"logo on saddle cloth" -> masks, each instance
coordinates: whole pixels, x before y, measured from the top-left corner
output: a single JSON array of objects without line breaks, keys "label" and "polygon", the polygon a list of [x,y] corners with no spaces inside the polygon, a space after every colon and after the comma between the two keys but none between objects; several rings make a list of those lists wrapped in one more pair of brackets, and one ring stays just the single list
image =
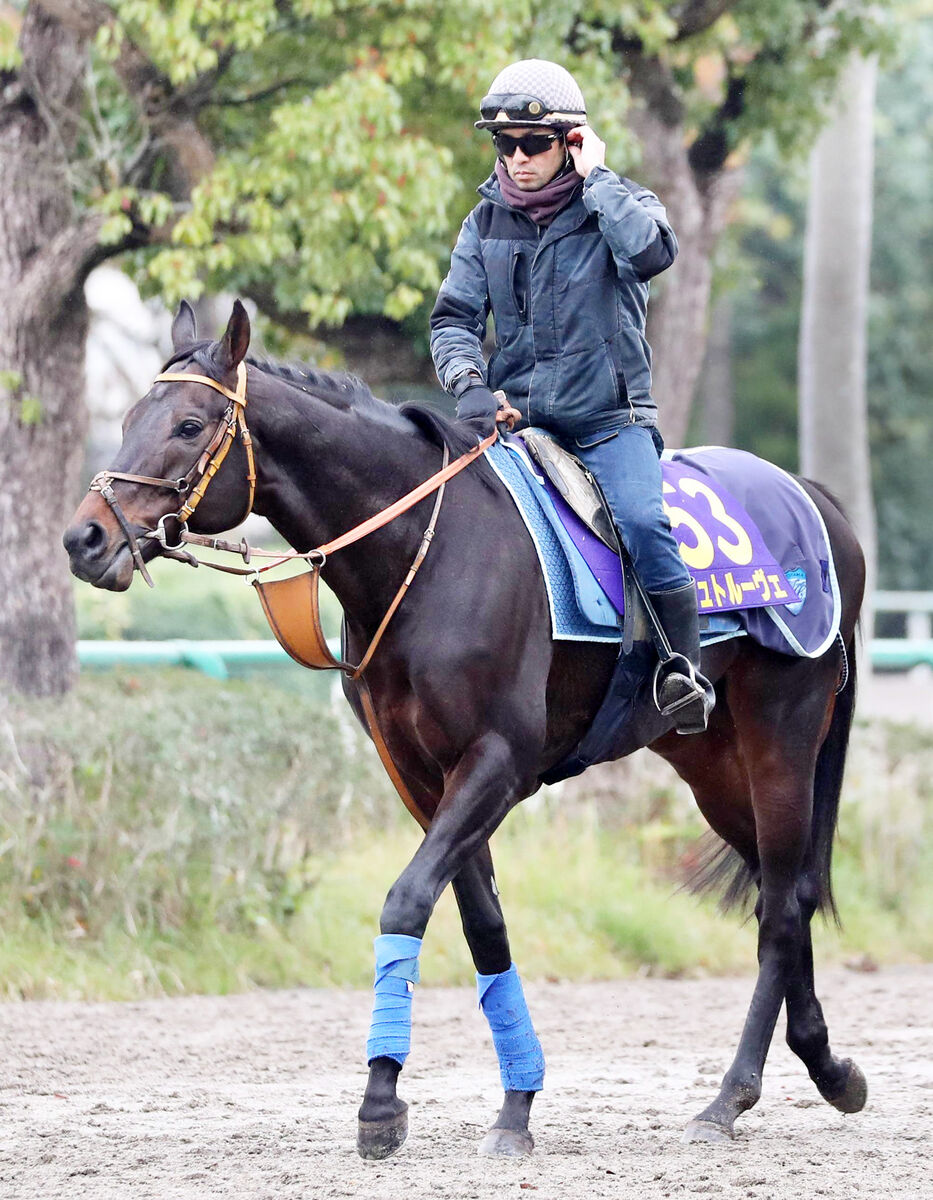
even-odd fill
[{"label": "logo on saddle cloth", "polygon": [[[799,584],[794,588],[766,545],[757,525],[741,503],[720,483],[682,463],[662,459],[663,504],[682,557],[696,584],[700,614],[793,603],[802,600]],[[542,431],[528,430],[521,435],[529,451],[545,474],[553,502],[564,528],[619,611],[621,598],[613,584],[618,565],[611,524],[587,469]]]}]

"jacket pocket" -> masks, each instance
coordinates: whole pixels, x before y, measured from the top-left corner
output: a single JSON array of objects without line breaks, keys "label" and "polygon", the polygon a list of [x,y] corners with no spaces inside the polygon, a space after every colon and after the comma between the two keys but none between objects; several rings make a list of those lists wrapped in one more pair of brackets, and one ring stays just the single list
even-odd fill
[{"label": "jacket pocket", "polygon": [[628,409],[631,421],[635,422],[635,413],[629,395],[624,372],[611,343],[606,343],[604,347],[610,370],[615,386],[617,408],[621,410]]},{"label": "jacket pocket", "polygon": [[574,439],[577,446],[582,449],[590,449],[618,437],[619,430],[615,429],[601,431],[580,437]]}]

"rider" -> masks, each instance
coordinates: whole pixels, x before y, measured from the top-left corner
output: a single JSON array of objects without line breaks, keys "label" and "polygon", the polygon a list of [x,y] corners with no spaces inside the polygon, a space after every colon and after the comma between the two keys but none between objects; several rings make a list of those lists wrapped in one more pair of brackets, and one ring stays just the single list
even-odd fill
[{"label": "rider", "polygon": [[[458,416],[486,434],[494,428],[498,406],[492,390],[501,389],[531,424],[551,432],[593,472],[602,487],[617,527],[675,656],[663,667],[658,693],[661,709],[683,733],[703,731],[715,699],[711,686],[699,671],[699,638],[695,589],[662,508],[657,409],[651,394],[650,348],[644,336],[649,280],[672,264],[678,247],[657,196],[605,166],[605,145],[588,125],[584,98],[572,74],[555,63],[530,58],[500,71],[481,105],[477,129],[490,129],[497,156],[494,172],[478,189],[482,198],[464,222],[431,317],[431,349],[440,382],[457,400]],[[490,310],[495,322],[496,347],[487,367],[481,352]]]}]

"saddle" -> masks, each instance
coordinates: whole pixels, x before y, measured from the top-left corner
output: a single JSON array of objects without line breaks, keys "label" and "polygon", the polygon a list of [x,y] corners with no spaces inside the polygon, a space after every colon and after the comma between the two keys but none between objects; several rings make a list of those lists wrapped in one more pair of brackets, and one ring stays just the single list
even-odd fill
[{"label": "saddle", "polygon": [[624,595],[624,618],[622,622],[622,648],[625,653],[630,653],[636,640],[642,640],[650,635],[652,623],[640,596],[633,565],[625,547],[621,544],[609,509],[597,480],[581,461],[543,430],[532,428],[517,432],[530,456],[567,505],[605,546],[619,557]]},{"label": "saddle", "polygon": [[619,554],[619,544],[614,524],[595,478],[579,459],[560,445],[554,438],[539,429],[527,429],[515,435],[521,438],[531,456],[567,504],[583,522],[608,548]]}]

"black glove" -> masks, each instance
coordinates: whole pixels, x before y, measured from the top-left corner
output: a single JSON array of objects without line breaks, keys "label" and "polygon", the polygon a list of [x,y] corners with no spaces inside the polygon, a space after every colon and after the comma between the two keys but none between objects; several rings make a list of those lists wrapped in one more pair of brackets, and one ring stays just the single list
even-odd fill
[{"label": "black glove", "polygon": [[496,427],[495,419],[499,406],[498,402],[492,391],[486,386],[478,376],[468,374],[457,379],[454,384],[453,393],[457,401],[457,415],[459,420],[469,423],[484,438],[492,433]]}]

